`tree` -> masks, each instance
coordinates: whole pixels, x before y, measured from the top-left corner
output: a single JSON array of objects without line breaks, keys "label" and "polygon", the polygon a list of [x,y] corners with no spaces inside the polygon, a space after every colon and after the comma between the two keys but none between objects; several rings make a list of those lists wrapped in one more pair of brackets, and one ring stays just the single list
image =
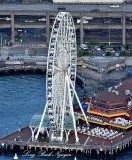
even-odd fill
[{"label": "tree", "polygon": [[111,52],[108,52],[104,55],[107,56],[111,56],[112,55]]}]

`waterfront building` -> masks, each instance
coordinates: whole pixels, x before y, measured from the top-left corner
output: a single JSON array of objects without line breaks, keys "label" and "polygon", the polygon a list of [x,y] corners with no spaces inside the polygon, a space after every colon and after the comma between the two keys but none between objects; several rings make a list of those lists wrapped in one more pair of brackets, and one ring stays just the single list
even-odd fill
[{"label": "waterfront building", "polygon": [[[132,78],[130,78],[124,81],[119,81],[119,83],[118,84],[100,92],[94,97],[90,98],[89,100],[85,100],[85,106],[87,103],[91,103],[88,106],[86,111],[85,112],[87,116],[88,121],[92,127],[96,128],[97,127],[102,130],[113,130],[112,133],[118,133],[117,135],[113,134],[113,137],[110,133],[111,137],[107,134],[102,135],[98,134],[98,137],[103,138],[110,140],[122,135],[125,134],[129,133],[132,127]],[[91,133],[91,130],[90,133],[93,136],[97,136],[96,132]],[[80,119],[83,120],[83,118]]]},{"label": "waterfront building", "polygon": [[124,68],[125,68],[126,63],[125,62],[125,58],[120,58],[114,57],[110,58],[112,57],[107,58],[109,57],[105,58],[107,57],[93,57],[91,58],[91,57],[83,60],[83,65],[87,66],[87,67],[100,73],[102,72],[107,73],[113,70],[118,70]]}]

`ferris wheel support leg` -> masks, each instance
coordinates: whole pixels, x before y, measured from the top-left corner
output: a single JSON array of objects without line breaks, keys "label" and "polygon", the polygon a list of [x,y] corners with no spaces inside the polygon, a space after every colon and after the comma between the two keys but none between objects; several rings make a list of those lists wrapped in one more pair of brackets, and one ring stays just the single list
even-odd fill
[{"label": "ferris wheel support leg", "polygon": [[69,131],[65,130],[66,138],[65,142],[68,142],[69,138],[69,133],[70,135],[71,130],[67,130]]},{"label": "ferris wheel support leg", "polygon": [[73,108],[71,96],[70,86],[68,76],[66,76],[67,83],[68,91],[69,100],[70,108],[72,116],[74,128],[75,133],[76,143],[80,142],[79,141],[79,138],[78,138],[76,125],[74,113]]},{"label": "ferris wheel support leg", "polygon": [[37,140],[39,135],[40,130],[43,122],[46,111],[48,105],[48,101],[47,101],[45,106],[44,109],[41,119],[37,133],[35,136],[35,140]]},{"label": "ferris wheel support leg", "polygon": [[33,143],[34,139],[34,134],[37,128],[34,129],[34,131],[32,127],[30,127],[32,135],[32,138],[31,139]]},{"label": "ferris wheel support leg", "polygon": [[34,132],[32,127],[30,127],[32,135],[32,139],[31,137],[32,143],[34,140]]},{"label": "ferris wheel support leg", "polygon": [[86,122],[89,127],[89,124],[87,120],[86,116],[83,109],[82,110],[82,106],[79,99],[74,87],[73,86],[73,85],[70,79],[69,79],[71,86],[73,90],[78,103],[82,112]]},{"label": "ferris wheel support leg", "polygon": [[61,131],[61,142],[63,139],[63,131],[64,125],[63,127],[64,123],[64,119],[65,107],[66,103],[65,105],[66,93],[66,78],[64,84],[65,89],[64,87],[64,95],[63,104],[62,108],[63,106],[62,114],[62,118]]}]

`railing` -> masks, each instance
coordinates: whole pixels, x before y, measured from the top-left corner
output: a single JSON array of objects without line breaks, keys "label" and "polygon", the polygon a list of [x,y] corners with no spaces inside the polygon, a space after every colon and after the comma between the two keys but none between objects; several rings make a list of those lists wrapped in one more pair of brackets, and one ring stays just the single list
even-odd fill
[{"label": "railing", "polygon": [[27,146],[33,147],[35,146],[39,147],[54,148],[60,148],[75,149],[81,150],[88,149],[100,149],[100,148],[104,150],[104,149],[109,150],[113,149],[117,149],[123,146],[124,145],[128,144],[127,143],[132,141],[132,135],[131,137],[125,138],[126,139],[122,138],[121,137],[121,141],[116,143],[110,141],[106,144],[108,145],[101,143],[103,144],[93,144],[92,142],[88,142],[91,143],[86,145],[80,144],[73,144],[63,143],[59,143],[49,142],[51,143],[43,142],[28,142],[27,144],[27,141],[14,141],[4,140],[0,140],[1,145],[3,143],[8,145],[12,145]]},{"label": "railing", "polygon": [[35,57],[30,57],[26,56],[28,57],[11,57],[10,60],[5,60],[3,57],[2,60],[0,62],[0,71],[5,71],[16,70],[14,71],[19,70],[38,70],[36,69],[41,70],[45,70],[47,66],[47,57],[43,57],[39,56]]}]

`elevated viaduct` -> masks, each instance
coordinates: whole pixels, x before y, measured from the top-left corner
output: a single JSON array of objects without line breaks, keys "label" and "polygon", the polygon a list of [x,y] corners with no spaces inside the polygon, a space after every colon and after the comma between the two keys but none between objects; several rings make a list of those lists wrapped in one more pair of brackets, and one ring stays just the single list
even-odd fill
[{"label": "elevated viaduct", "polygon": [[[116,8],[112,8],[111,9],[110,4],[104,5],[94,4],[88,5],[90,4],[64,4],[65,8],[64,10],[62,9],[61,11],[66,11],[71,12],[75,21],[75,27],[79,30],[80,38],[80,43],[84,43],[85,34],[84,30],[89,28],[90,29],[108,29],[109,26],[111,30],[121,30],[122,44],[126,44],[126,30],[128,30],[132,29],[132,25],[131,24],[128,20],[128,18],[132,17],[132,5],[130,4],[125,4],[125,3],[120,5],[120,7]],[[3,28],[7,28],[11,29],[11,38],[13,41],[15,40],[16,30],[24,28],[44,28],[46,31],[46,40],[47,44],[49,43],[49,39],[51,30],[53,23],[52,18],[54,21],[54,19],[58,12],[60,12],[59,7],[63,5],[61,4],[56,4],[50,3],[52,4],[39,4],[33,5],[11,4],[10,5],[2,4],[0,6],[0,20],[5,18],[7,17],[11,19],[8,21],[3,19],[0,26],[1,30]],[[99,19],[108,18],[118,19],[118,21],[115,20],[115,22],[109,25],[110,24],[105,24],[101,22],[98,22],[84,23],[84,16],[86,17],[101,18]],[[31,19],[35,19],[35,21],[31,20],[27,21],[30,23],[26,23],[22,16],[24,16]],[[39,16],[40,17],[44,17],[46,21],[38,21]],[[76,22],[77,19],[80,19],[80,23]]]}]

